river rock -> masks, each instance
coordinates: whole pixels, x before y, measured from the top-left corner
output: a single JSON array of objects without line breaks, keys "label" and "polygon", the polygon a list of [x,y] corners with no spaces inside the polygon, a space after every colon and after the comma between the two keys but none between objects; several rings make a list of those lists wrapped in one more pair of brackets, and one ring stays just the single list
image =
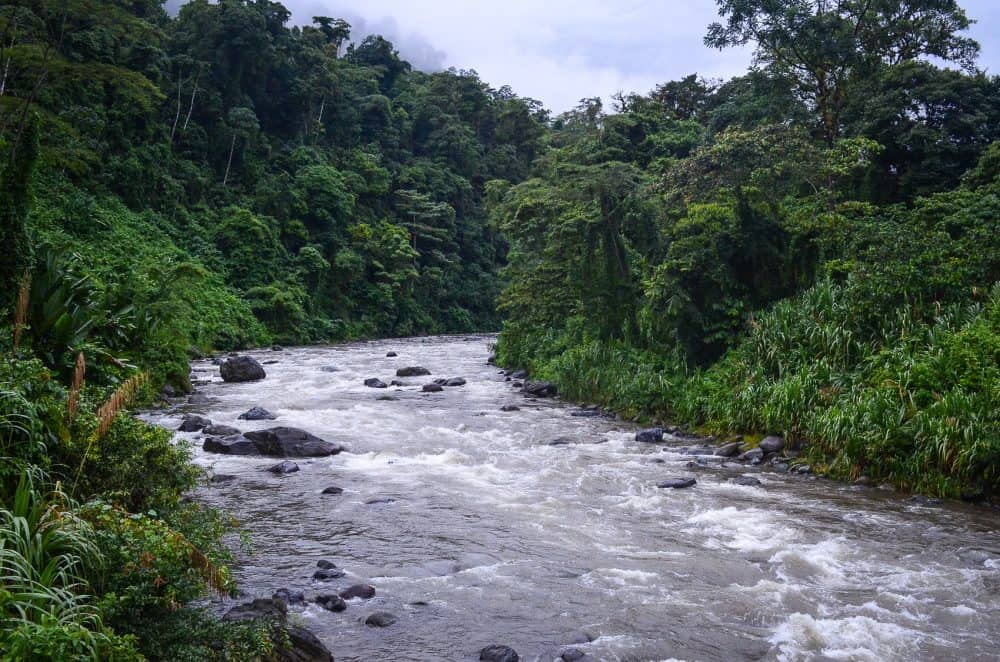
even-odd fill
[{"label": "river rock", "polygon": [[321,581],[327,581],[344,577],[347,573],[343,570],[338,568],[332,567],[333,568],[317,569],[312,576],[313,579]]},{"label": "river rock", "polygon": [[288,645],[276,648],[274,655],[275,662],[335,662],[332,654],[318,638],[315,634],[305,628],[297,626],[287,626],[285,629]]},{"label": "river rock", "polygon": [[285,588],[277,589],[272,596],[272,600],[282,600],[288,605],[305,603],[304,593],[301,591]]},{"label": "river rock", "polygon": [[757,478],[750,476],[740,476],[731,480],[731,482],[737,485],[746,486],[761,486],[761,482]]},{"label": "river rock", "polygon": [[524,383],[523,390],[524,393],[537,397],[544,398],[553,397],[557,395],[558,391],[557,385],[551,382],[541,381],[530,381]]},{"label": "river rock", "polygon": [[347,609],[347,605],[344,599],[334,594],[322,594],[315,597],[315,602],[327,610],[334,612],[341,612]]},{"label": "river rock", "polygon": [[519,411],[520,407],[513,405],[507,404],[509,405],[504,405],[500,407],[500,411],[505,412],[510,412]]},{"label": "river rock", "polygon": [[342,451],[343,447],[324,440],[303,430],[289,427],[276,427],[263,430],[245,432],[245,436],[252,440],[262,454],[277,457],[320,457],[334,455]]},{"label": "river rock", "polygon": [[764,451],[759,448],[753,448],[739,455],[737,459],[742,462],[748,462],[752,464],[759,464],[762,462],[764,455]]},{"label": "river rock", "polygon": [[673,489],[679,489],[688,488],[694,486],[697,481],[693,478],[688,477],[686,478],[672,478],[662,481],[656,485],[659,488],[664,489],[668,488]]},{"label": "river rock", "polygon": [[213,424],[204,428],[204,434],[214,436],[218,436],[222,437],[241,434],[241,431],[234,427],[220,424]]},{"label": "river rock", "polygon": [[785,446],[784,441],[781,437],[775,436],[768,436],[761,440],[758,446],[764,453],[776,453],[782,450]]},{"label": "river rock", "polygon": [[519,381],[514,381],[511,385],[512,387],[517,388],[521,388],[524,386],[523,382]]},{"label": "river rock", "polygon": [[433,383],[429,383],[422,386],[422,392],[439,392],[443,391],[443,387],[441,385]]},{"label": "river rock", "polygon": [[657,427],[640,431],[636,433],[635,440],[639,442],[650,443],[658,443],[662,442],[664,433],[662,429]]},{"label": "river rock", "polygon": [[223,615],[222,621],[236,622],[252,620],[275,620],[283,623],[287,615],[287,604],[281,600],[258,598],[251,602],[238,605],[232,608]]},{"label": "river rock", "polygon": [[196,432],[212,425],[212,421],[207,418],[197,415],[189,414],[184,416],[178,430],[182,432]]},{"label": "river rock", "polygon": [[320,569],[328,569],[337,568],[336,564],[330,561],[325,559],[320,559],[322,560],[317,561],[316,567]]},{"label": "river rock", "polygon": [[238,419],[243,420],[248,420],[252,421],[259,420],[275,420],[277,417],[266,409],[258,406],[255,406],[238,416]]},{"label": "river rock", "polygon": [[480,662],[519,662],[519,656],[514,649],[507,646],[499,645],[491,645],[481,649],[479,658]]},{"label": "river rock", "polygon": [[327,495],[339,495],[343,493],[343,488],[334,486],[325,488],[320,494]]},{"label": "river rock", "polygon": [[276,344],[275,344],[271,346],[271,351],[283,351],[284,347],[280,345]]},{"label": "river rock", "polygon": [[459,377],[453,377],[445,381],[444,386],[451,387],[457,387],[466,385],[467,382],[466,379]]},{"label": "river rock", "polygon": [[391,395],[381,395],[376,397],[376,401],[397,401],[400,399],[396,397]]},{"label": "river rock", "polygon": [[386,353],[386,357],[390,358],[394,358],[398,356],[398,354],[394,351],[390,351]]},{"label": "river rock", "polygon": [[739,453],[741,444],[739,441],[736,441],[719,446],[715,451],[715,455],[721,457],[728,458],[733,457]]},{"label": "river rock", "polygon": [[243,382],[260,380],[266,378],[266,372],[260,363],[252,357],[246,356],[239,356],[231,358],[220,366],[220,373],[224,382]]},{"label": "river rock", "polygon": [[525,369],[519,369],[512,372],[509,376],[516,380],[526,380],[529,376],[529,372]]},{"label": "river rock", "polygon": [[390,385],[393,386],[401,387],[405,386],[409,386],[410,384],[402,381],[394,379],[395,380],[391,380]]},{"label": "river rock", "polygon": [[369,615],[364,622],[368,627],[387,627],[392,625],[397,622],[397,617],[389,612],[376,612]]},{"label": "river rock", "polygon": [[387,388],[387,385],[381,380],[377,378],[369,378],[364,380],[364,384],[366,387],[373,388],[382,389]]},{"label": "river rock", "polygon": [[396,373],[396,377],[410,377],[431,375],[431,373],[428,369],[418,366],[411,366],[398,369]]},{"label": "river rock", "polygon": [[259,455],[260,452],[255,443],[241,434],[235,434],[222,437],[210,437],[205,439],[202,447],[204,451],[208,452],[231,455]]},{"label": "river rock", "polygon": [[222,484],[232,482],[238,478],[234,475],[224,474],[215,474],[210,477],[208,482],[212,484]]},{"label": "river rock", "polygon": [[295,462],[287,461],[282,462],[268,468],[267,471],[279,475],[284,475],[297,472],[301,469],[299,467]]},{"label": "river rock", "polygon": [[340,592],[339,595],[342,599],[347,600],[358,598],[363,599],[370,599],[376,594],[376,590],[373,586],[364,584],[355,584]]},{"label": "river rock", "polygon": [[559,658],[564,662],[577,662],[584,659],[586,656],[585,652],[577,648],[569,648],[562,651]]}]

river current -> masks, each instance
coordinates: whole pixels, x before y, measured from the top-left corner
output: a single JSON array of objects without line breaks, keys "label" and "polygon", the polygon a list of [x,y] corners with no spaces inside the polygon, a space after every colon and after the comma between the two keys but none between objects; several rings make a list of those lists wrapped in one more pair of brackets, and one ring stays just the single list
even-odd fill
[{"label": "river current", "polygon": [[[359,582],[377,587],[374,599],[349,601],[347,610],[333,614],[312,602],[291,611],[330,648],[337,660],[477,660],[481,648],[494,643],[512,646],[524,660],[554,660],[570,645],[594,660],[996,660],[1000,654],[1000,517],[996,510],[959,504],[915,501],[892,491],[842,485],[813,477],[760,471],[732,462],[689,467],[694,457],[676,452],[685,442],[638,444],[631,423],[572,415],[578,407],[555,400],[528,400],[486,361],[492,336],[405,339],[252,353],[269,373],[262,382],[224,384],[211,362],[193,363],[199,394],[194,403],[147,417],[175,430],[185,410],[243,430],[295,426],[347,447],[339,456],[297,460],[301,471],[278,477],[263,470],[278,460],[205,454],[199,433],[177,433],[195,443],[196,462],[210,474],[236,477],[200,488],[197,497],[234,515],[252,539],[252,554],[241,555],[235,569],[244,598],[269,596],[279,587],[329,593]],[[362,384],[370,376],[389,382],[401,366],[428,367],[431,377],[403,379],[411,386],[371,389]],[[348,573],[343,579],[321,582],[310,579],[320,559],[331,560]],[[465,377],[467,385],[422,394],[420,386],[438,377]],[[363,620],[374,611],[389,611],[399,619],[388,628],[367,627]],[[243,421],[237,416],[254,405],[275,413],[276,421]],[[657,489],[657,481],[694,476],[698,485],[684,490]],[[752,472],[761,486],[738,486],[730,480]],[[330,485],[344,488],[340,495],[320,494]]]}]

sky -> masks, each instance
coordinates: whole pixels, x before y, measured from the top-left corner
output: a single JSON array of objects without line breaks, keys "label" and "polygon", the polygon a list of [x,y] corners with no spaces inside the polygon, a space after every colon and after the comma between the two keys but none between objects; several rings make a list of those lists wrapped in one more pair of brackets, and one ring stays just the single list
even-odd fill
[{"label": "sky", "polygon": [[[702,44],[706,26],[717,18],[715,0],[281,0],[293,12],[293,21],[302,25],[318,14],[342,18],[352,23],[354,39],[370,33],[380,33],[394,43],[403,57],[420,70],[431,71],[448,68],[473,69],[493,88],[509,84],[517,94],[539,100],[556,113],[573,108],[584,97],[602,96],[607,102],[616,91],[647,93],[660,83],[695,73],[707,78],[727,78],[744,73],[751,62],[750,49],[711,50]],[[979,66],[993,74],[1000,74],[1000,0],[965,0],[960,3],[970,17],[979,20],[969,34],[980,42],[982,49]],[[183,0],[168,0],[168,6],[179,4]]]}]

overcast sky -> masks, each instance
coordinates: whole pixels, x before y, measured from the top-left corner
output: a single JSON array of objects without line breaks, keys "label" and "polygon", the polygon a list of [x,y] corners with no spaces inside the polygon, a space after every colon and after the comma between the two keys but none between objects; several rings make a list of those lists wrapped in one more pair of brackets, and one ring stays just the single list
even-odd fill
[{"label": "overcast sky", "polygon": [[[508,83],[517,94],[537,99],[556,112],[566,111],[584,97],[603,96],[606,100],[617,91],[646,93],[659,83],[696,73],[707,78],[725,78],[745,72],[751,56],[748,50],[712,50],[703,45],[704,28],[717,17],[715,0],[283,0],[297,23],[308,23],[315,14],[346,18],[354,27],[354,38],[375,32],[392,40],[404,57],[423,71],[447,68],[474,69],[494,88]],[[978,20],[970,34],[982,44],[981,67],[1000,75],[1000,0],[965,0],[961,3],[970,17]],[[182,0],[169,0],[167,5],[178,4]]]}]

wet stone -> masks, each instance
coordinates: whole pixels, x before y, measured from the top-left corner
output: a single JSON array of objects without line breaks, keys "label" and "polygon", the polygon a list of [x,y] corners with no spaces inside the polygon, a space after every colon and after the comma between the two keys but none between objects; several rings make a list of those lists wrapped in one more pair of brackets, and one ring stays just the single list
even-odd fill
[{"label": "wet stone", "polygon": [[373,388],[382,389],[387,388],[387,385],[381,380],[377,378],[369,378],[364,380],[364,384],[366,387]]},{"label": "wet stone", "polygon": [[313,573],[312,578],[319,581],[327,581],[344,577],[347,573],[343,570],[338,568],[330,568],[326,569],[318,569]]},{"label": "wet stone", "polygon": [[746,486],[761,486],[761,482],[756,478],[749,476],[740,476],[729,481],[737,485]]},{"label": "wet stone", "polygon": [[663,432],[662,428],[651,428],[649,429],[643,430],[636,433],[635,440],[644,443],[658,443],[663,441]]},{"label": "wet stone", "polygon": [[439,392],[443,391],[443,387],[439,384],[433,383],[423,385],[422,391],[426,393]]},{"label": "wet stone", "polygon": [[520,411],[520,407],[513,405],[504,405],[500,407],[500,411],[505,412],[509,412]]},{"label": "wet stone", "polygon": [[300,470],[299,466],[295,462],[287,461],[282,462],[268,468],[267,471],[277,475],[284,475],[294,473]]},{"label": "wet stone", "polygon": [[499,645],[492,645],[481,649],[479,658],[480,662],[519,662],[519,657],[515,650],[507,646]]},{"label": "wet stone", "polygon": [[658,483],[656,487],[663,489],[682,489],[691,487],[695,485],[697,481],[693,478],[687,477],[689,478],[673,478],[667,479]]},{"label": "wet stone", "polygon": [[254,406],[239,416],[238,419],[243,420],[273,420],[277,418],[274,414],[263,408],[258,406]]},{"label": "wet stone", "polygon": [[341,612],[347,609],[347,605],[344,599],[337,595],[329,594],[316,595],[315,603],[330,611],[335,612]]},{"label": "wet stone", "polygon": [[368,627],[387,627],[392,625],[397,622],[397,617],[389,612],[376,612],[369,615],[364,622]]},{"label": "wet stone", "polygon": [[343,488],[335,486],[325,488],[320,494],[327,495],[339,495],[343,493]]},{"label": "wet stone", "polygon": [[396,373],[396,377],[406,377],[425,376],[431,374],[429,370],[420,366],[411,366],[398,369]]},{"label": "wet stone", "polygon": [[377,590],[372,586],[364,584],[357,584],[349,587],[339,593],[339,596],[345,600],[356,599],[369,599],[375,596]]},{"label": "wet stone", "polygon": [[184,416],[178,430],[182,432],[196,432],[212,425],[212,421],[209,419],[201,416],[188,414]]},{"label": "wet stone", "polygon": [[301,591],[285,588],[277,589],[272,596],[272,600],[282,600],[289,605],[305,603],[304,593]]}]

